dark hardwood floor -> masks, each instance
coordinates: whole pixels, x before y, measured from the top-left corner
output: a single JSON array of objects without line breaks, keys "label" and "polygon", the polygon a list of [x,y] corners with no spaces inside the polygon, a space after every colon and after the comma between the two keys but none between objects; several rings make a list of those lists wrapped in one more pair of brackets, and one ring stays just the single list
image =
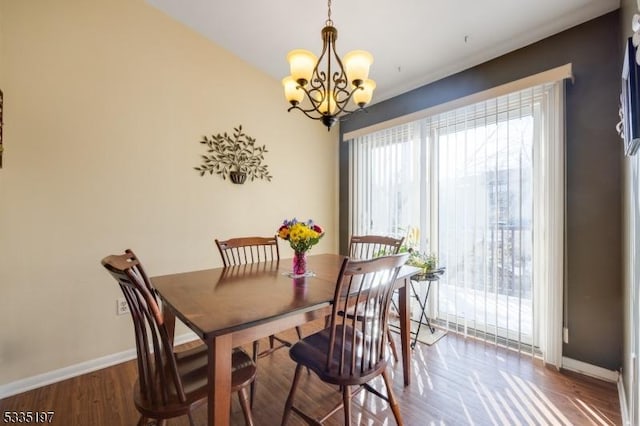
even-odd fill
[{"label": "dark hardwood floor", "polygon": [[[511,351],[449,333],[433,346],[418,344],[413,354],[413,383],[405,389],[402,385],[402,371],[400,365],[390,366],[403,417],[407,425],[621,425],[621,419],[616,385],[575,374],[544,367],[539,360],[516,354]],[[52,424],[67,426],[135,425],[139,417],[132,403],[131,389],[137,375],[135,361],[125,363],[14,396],[0,401],[0,411],[55,411]],[[279,425],[285,400],[288,393],[295,365],[290,359],[285,348],[259,360],[257,393],[253,412],[256,425]],[[313,374],[302,377],[297,400],[308,410],[319,415],[331,408],[340,398],[340,393],[333,387],[323,384]],[[373,395],[363,392],[356,397],[353,409],[354,425],[394,425],[393,416],[386,403]],[[232,424],[244,425],[241,409],[234,394],[232,406]],[[204,406],[196,410],[196,424],[206,425],[206,411]],[[341,425],[342,410],[326,422],[330,425]],[[169,420],[169,425],[188,425],[188,418]],[[303,424],[295,414],[289,425]],[[380,378],[373,382],[379,390],[384,388]],[[313,324],[302,329],[307,332],[320,326]],[[287,338],[295,339],[295,331],[284,333]]]}]

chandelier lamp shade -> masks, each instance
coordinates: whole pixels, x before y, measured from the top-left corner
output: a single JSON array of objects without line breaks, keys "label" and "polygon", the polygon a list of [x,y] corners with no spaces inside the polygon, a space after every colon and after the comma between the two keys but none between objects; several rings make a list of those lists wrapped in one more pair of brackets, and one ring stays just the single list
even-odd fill
[{"label": "chandelier lamp shade", "polygon": [[[307,117],[321,121],[329,130],[336,122],[340,114],[353,112],[359,109],[363,109],[371,100],[376,85],[374,81],[368,78],[370,65],[374,62],[371,54],[362,50],[351,51],[341,60],[335,49],[335,44],[337,37],[337,30],[333,25],[331,18],[331,0],[328,0],[328,17],[324,27],[321,32],[323,43],[322,51],[319,58],[310,51],[299,49],[290,51],[287,56],[291,74],[282,80],[286,99],[291,105],[288,110],[297,109],[303,112]],[[349,109],[349,101],[353,102],[353,109]]]}]

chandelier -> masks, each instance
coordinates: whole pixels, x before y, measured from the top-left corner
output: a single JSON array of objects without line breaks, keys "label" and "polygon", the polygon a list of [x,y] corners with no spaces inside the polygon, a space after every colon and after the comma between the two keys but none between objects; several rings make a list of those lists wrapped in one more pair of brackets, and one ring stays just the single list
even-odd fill
[{"label": "chandelier", "polygon": [[[291,105],[288,110],[297,109],[303,112],[307,117],[321,121],[329,129],[338,119],[339,114],[352,112],[361,109],[370,102],[376,85],[373,80],[368,79],[369,69],[373,59],[372,55],[366,51],[358,50],[347,53],[342,61],[335,50],[335,42],[337,38],[337,30],[333,25],[331,18],[331,0],[328,0],[328,12],[327,19],[321,33],[323,44],[322,51],[319,58],[309,51],[301,49],[293,50],[287,54],[291,75],[282,80],[286,99]],[[346,109],[351,99],[357,108],[352,110]],[[306,96],[309,105],[301,105]]]}]

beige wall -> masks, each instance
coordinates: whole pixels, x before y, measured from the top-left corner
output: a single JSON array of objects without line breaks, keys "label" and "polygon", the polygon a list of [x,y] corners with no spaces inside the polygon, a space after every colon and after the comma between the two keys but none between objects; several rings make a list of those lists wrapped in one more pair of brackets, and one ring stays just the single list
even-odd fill
[{"label": "beige wall", "polygon": [[[279,83],[140,0],[79,1],[0,0],[0,86],[5,92],[5,159],[0,179],[0,385],[134,347],[130,318],[115,316],[115,301],[120,289],[99,263],[103,256],[130,248],[137,252],[152,275],[221,265],[212,238],[245,234],[272,235],[285,217],[314,218],[328,229],[327,235],[313,253],[337,251],[337,129],[328,133],[319,123],[287,111]],[[198,142],[204,134],[230,131],[239,124],[270,151],[265,157],[274,180],[235,185],[216,176],[201,177],[193,169],[204,149]],[[282,244],[283,257],[291,257],[291,249]]]}]

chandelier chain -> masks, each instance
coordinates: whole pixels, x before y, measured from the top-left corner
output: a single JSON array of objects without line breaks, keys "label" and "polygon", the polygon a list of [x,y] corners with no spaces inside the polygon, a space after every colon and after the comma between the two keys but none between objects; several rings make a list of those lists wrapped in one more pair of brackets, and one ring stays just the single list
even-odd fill
[{"label": "chandelier chain", "polygon": [[331,26],[333,26],[333,22],[331,18],[331,0],[328,0],[328,9],[326,25]]}]

